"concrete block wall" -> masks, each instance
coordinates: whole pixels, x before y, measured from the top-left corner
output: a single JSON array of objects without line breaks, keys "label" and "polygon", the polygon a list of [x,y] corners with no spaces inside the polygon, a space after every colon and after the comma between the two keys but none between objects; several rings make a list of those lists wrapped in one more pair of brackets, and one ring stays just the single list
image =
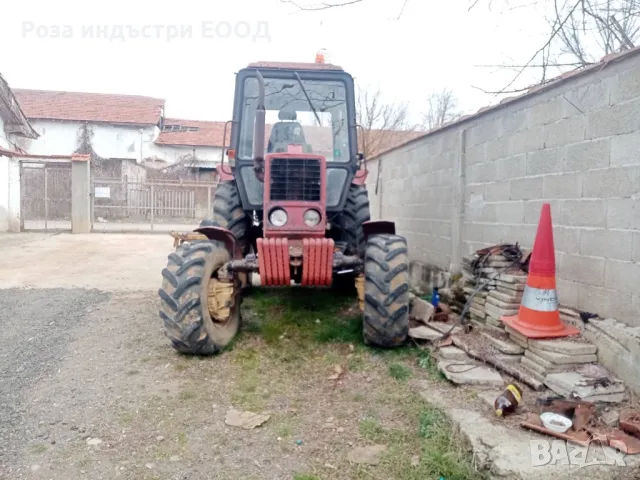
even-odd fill
[{"label": "concrete block wall", "polygon": [[19,162],[10,157],[0,156],[0,232],[20,232],[20,171]]},{"label": "concrete block wall", "polygon": [[551,203],[557,266],[558,294],[562,304],[614,318],[634,326],[640,326],[640,144],[640,54],[633,53],[579,76],[569,78],[546,90],[528,95],[416,140],[377,158],[382,170],[381,189],[377,198],[381,216],[396,221],[399,232],[408,237],[412,261],[455,271],[461,257],[481,247],[503,242],[518,242],[527,249],[532,246],[543,201]]}]

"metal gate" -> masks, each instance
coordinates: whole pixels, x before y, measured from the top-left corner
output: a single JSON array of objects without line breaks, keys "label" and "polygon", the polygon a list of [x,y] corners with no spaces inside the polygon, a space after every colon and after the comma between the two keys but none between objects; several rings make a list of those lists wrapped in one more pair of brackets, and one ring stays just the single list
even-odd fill
[{"label": "metal gate", "polygon": [[71,231],[71,207],[72,185],[71,162],[58,162],[26,161],[22,160],[20,168],[21,224],[21,230]]},{"label": "metal gate", "polygon": [[212,210],[212,201],[216,186],[214,183],[161,182],[133,181],[117,178],[95,178],[92,183],[92,231],[156,231],[165,232],[173,230],[193,230],[203,219],[210,218]]}]

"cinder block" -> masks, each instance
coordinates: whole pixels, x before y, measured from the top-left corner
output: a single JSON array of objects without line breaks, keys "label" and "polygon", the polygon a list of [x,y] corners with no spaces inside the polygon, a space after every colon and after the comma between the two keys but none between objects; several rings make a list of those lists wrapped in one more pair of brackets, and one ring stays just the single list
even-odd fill
[{"label": "cinder block", "polygon": [[495,138],[499,135],[501,136],[503,132],[502,132],[499,118],[494,118],[492,119],[480,119],[481,122],[473,126],[467,131],[466,138],[467,146],[471,146],[484,143]]},{"label": "cinder block", "polygon": [[532,178],[526,178],[514,180],[511,181],[511,189],[510,196],[511,200],[531,200],[540,199],[542,196],[542,184],[543,180],[542,177],[534,177]]},{"label": "cinder block", "polygon": [[495,180],[507,180],[526,176],[527,160],[526,154],[522,154],[501,159],[496,161],[497,168]]},{"label": "cinder block", "polygon": [[524,154],[533,151],[539,150],[545,148],[545,127],[541,126],[528,128],[528,129],[514,134],[509,137],[509,155],[515,155]]},{"label": "cinder block", "polygon": [[502,223],[519,224],[524,222],[524,202],[520,201],[513,201],[509,202],[495,203],[495,211],[496,221]]},{"label": "cinder block", "polygon": [[472,222],[466,221],[463,225],[463,237],[465,241],[472,242],[483,242],[483,225]]},{"label": "cinder block", "polygon": [[611,92],[611,103],[615,104],[638,98],[640,97],[640,69],[634,67],[633,69],[619,73],[616,78],[612,83]]},{"label": "cinder block", "polygon": [[546,148],[542,150],[527,153],[526,172],[527,175],[537,175],[561,172],[563,167],[563,148],[560,147],[556,148]]},{"label": "cinder block", "polygon": [[512,111],[506,110],[498,118],[503,135],[508,135],[523,131],[527,129],[530,125],[527,123],[528,117],[526,109],[520,109],[522,110]]},{"label": "cinder block", "polygon": [[[543,200],[530,200],[525,202],[525,216],[524,223],[530,225],[537,225],[539,221],[542,207],[543,203],[547,203]],[[558,210],[557,203],[556,201],[556,206],[552,202],[551,207],[552,219]]]},{"label": "cinder block", "polygon": [[638,285],[640,285],[640,265],[634,262],[630,262],[607,259],[605,273],[605,288],[610,289],[614,289],[624,293],[634,294],[638,292]]},{"label": "cinder block", "polygon": [[496,180],[496,162],[492,161],[473,165],[468,167],[467,172],[467,178],[470,183],[484,183],[491,182]]},{"label": "cinder block", "polygon": [[581,229],[576,227],[567,227],[554,225],[553,229],[554,241],[554,245],[557,251],[574,254],[578,252],[580,245]]},{"label": "cinder block", "polygon": [[485,200],[488,202],[494,202],[505,201],[510,199],[510,181],[503,181],[501,182],[496,182],[484,184]]},{"label": "cinder block", "polygon": [[465,161],[466,165],[471,165],[480,163],[484,163],[486,160],[486,143],[480,143],[482,144],[473,145],[465,149]]},{"label": "cinder block", "polygon": [[614,105],[587,114],[587,138],[590,139],[619,135],[632,132],[637,130],[640,123],[640,100],[634,100],[623,103]]},{"label": "cinder block", "polygon": [[569,254],[560,252],[556,252],[557,268],[558,277],[569,280],[576,280],[588,285],[599,286],[604,286],[605,274],[605,259],[598,257],[589,257]]},{"label": "cinder block", "polygon": [[640,166],[625,166],[627,167],[610,168],[603,170],[599,170],[587,172],[584,175],[583,197],[587,198],[598,198],[627,197],[632,195],[639,191],[638,182],[640,179]]},{"label": "cinder block", "polygon": [[568,173],[570,174],[550,175],[543,176],[543,198],[548,199],[563,199],[580,198],[582,195],[583,173]]},{"label": "cinder block", "polygon": [[545,125],[544,146],[547,148],[557,147],[580,142],[585,139],[586,123],[584,115],[575,115],[575,116],[567,118]]},{"label": "cinder block", "polygon": [[578,308],[583,311],[599,314],[602,317],[612,317],[628,323],[631,321],[633,324],[638,325],[640,320],[636,315],[632,315],[632,295],[615,290],[607,289],[584,284],[579,284]]},{"label": "cinder block", "polygon": [[495,204],[491,203],[482,203],[484,204],[473,205],[468,208],[465,213],[468,221],[473,222],[496,222],[496,211]]},{"label": "cinder block", "polygon": [[576,113],[571,113],[571,115],[566,115],[564,107],[566,101],[560,94],[543,103],[537,103],[526,109],[529,125],[534,126],[545,125],[554,122],[567,116],[572,116]]},{"label": "cinder block", "polygon": [[485,192],[486,184],[466,184],[465,187],[465,204],[474,203],[478,203],[484,201],[484,196]]},{"label": "cinder block", "polygon": [[611,138],[611,149],[610,162],[611,166],[638,165],[640,164],[640,153],[638,150],[638,145],[640,145],[640,131],[634,131],[634,132],[622,135],[617,135]]},{"label": "cinder block", "polygon": [[597,229],[595,230],[581,230],[579,252],[582,255],[602,257],[612,259],[632,261],[633,236],[633,232],[625,230],[617,230]]},{"label": "cinder block", "polygon": [[502,158],[509,156],[509,137],[505,136],[493,138],[487,141],[486,148],[486,161],[490,162]]},{"label": "cinder block", "polygon": [[604,108],[610,106],[610,78],[606,78],[599,81],[590,82],[586,84],[565,92],[562,96],[565,101],[564,110],[566,116],[571,116],[579,114],[583,115],[588,112]]},{"label": "cinder block", "polygon": [[640,230],[640,201],[632,198],[623,198],[619,199],[610,199],[606,200],[607,219],[606,226],[610,229],[623,229]]},{"label": "cinder block", "polygon": [[633,243],[632,260],[636,262],[640,262],[640,232],[634,232],[633,235]]},{"label": "cinder block", "polygon": [[560,216],[558,223],[566,226],[583,227],[599,227],[604,228],[607,224],[607,205],[605,200],[599,199],[581,199],[579,200],[565,200],[561,201]]},{"label": "cinder block", "polygon": [[579,285],[580,284],[575,281],[557,278],[556,282],[556,286],[558,298],[559,302],[564,305],[568,305],[574,307],[578,305]]},{"label": "cinder block", "polygon": [[567,146],[565,150],[565,156],[563,166],[564,172],[583,171],[600,168],[604,168],[609,166],[610,152],[610,139],[607,138],[598,140],[575,143]]}]

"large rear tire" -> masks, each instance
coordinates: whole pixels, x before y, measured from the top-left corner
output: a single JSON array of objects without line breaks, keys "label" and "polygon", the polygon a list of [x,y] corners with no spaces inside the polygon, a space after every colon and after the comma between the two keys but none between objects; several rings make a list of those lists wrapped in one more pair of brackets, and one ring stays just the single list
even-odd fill
[{"label": "large rear tire", "polygon": [[397,235],[382,234],[369,237],[366,245],[365,262],[365,290],[363,324],[363,336],[366,344],[386,348],[398,347],[405,343],[408,336],[409,324],[409,268],[407,242],[405,238]]},{"label": "large rear tire", "polygon": [[209,310],[209,290],[210,282],[217,282],[217,272],[231,257],[222,242],[208,241],[196,241],[181,244],[174,253],[169,254],[167,267],[162,271],[163,281],[159,291],[160,301],[160,317],[163,322],[164,333],[170,340],[174,349],[183,353],[198,355],[211,355],[217,353],[231,342],[238,332],[240,325],[240,309],[241,299],[238,282],[234,280],[234,293],[230,300],[230,314],[225,321],[214,321]]},{"label": "large rear tire", "polygon": [[251,226],[251,217],[244,211],[239,193],[235,181],[220,182],[216,189],[213,202],[213,221],[207,221],[200,224],[202,225],[206,222],[206,225],[218,226],[231,231],[235,237],[244,255],[248,254],[249,242],[248,233]]},{"label": "large rear tire", "polygon": [[353,255],[364,256],[366,245],[365,247],[364,234],[362,224],[370,220],[370,209],[367,188],[362,185],[356,185],[352,184],[349,188],[344,211],[338,216],[336,224],[341,231],[342,240],[347,243],[347,253]]}]

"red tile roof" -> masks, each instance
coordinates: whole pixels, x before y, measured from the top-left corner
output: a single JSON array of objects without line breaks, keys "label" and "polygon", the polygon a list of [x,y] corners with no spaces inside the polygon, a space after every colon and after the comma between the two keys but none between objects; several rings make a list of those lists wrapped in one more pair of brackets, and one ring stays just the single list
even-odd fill
[{"label": "red tile roof", "polygon": [[[224,130],[226,122],[208,121],[200,121],[170,118],[164,120],[164,126],[176,125],[177,126],[197,128],[197,131],[162,131],[154,143],[165,145],[188,146],[207,146],[222,147],[224,143],[223,138]],[[227,128],[227,144],[229,143],[231,128],[231,123]]]},{"label": "red tile roof", "polygon": [[154,125],[158,123],[165,103],[163,99],[131,95],[89,93],[18,89],[12,89],[28,119],[40,119],[99,122],[123,124]]}]

